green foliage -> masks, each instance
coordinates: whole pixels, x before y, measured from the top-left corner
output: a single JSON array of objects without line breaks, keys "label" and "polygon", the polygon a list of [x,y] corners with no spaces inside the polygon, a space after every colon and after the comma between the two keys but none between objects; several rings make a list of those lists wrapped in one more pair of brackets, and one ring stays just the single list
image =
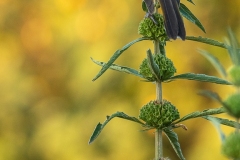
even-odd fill
[{"label": "green foliage", "polygon": [[168,126],[174,121],[177,119],[181,118],[180,117],[179,113],[175,106],[172,105],[169,101],[163,100],[163,102],[161,103],[156,102],[158,101],[151,101],[142,107],[140,110],[139,118],[146,122],[146,124],[145,125],[150,128],[160,128],[160,129]]},{"label": "green foliage", "polygon": [[222,145],[222,153],[229,158],[236,160],[239,160],[240,158],[240,133],[238,132],[234,132],[232,133],[227,137],[225,141]]},{"label": "green foliage", "polygon": [[122,48],[116,51],[107,63],[106,63],[95,77],[93,80],[94,81],[100,77],[114,62],[121,54],[134,44],[141,41],[146,40],[150,40],[150,39],[146,37],[141,37],[143,38],[139,38],[127,44]]},{"label": "green foliage", "polygon": [[143,125],[145,123],[143,123],[136,118],[135,117],[131,117],[122,112],[117,112],[115,113],[110,116],[106,116],[107,118],[104,122],[103,124],[99,123],[98,124],[95,128],[94,132],[93,133],[90,138],[89,143],[89,144],[93,142],[99,135],[103,129],[110,121],[111,120],[116,117],[125,119],[131,121],[138,123]]},{"label": "green foliage", "polygon": [[138,29],[138,33],[145,37],[147,37],[153,39],[158,40],[163,43],[168,39],[167,34],[166,36],[166,31],[165,29],[163,16],[160,14],[154,14],[153,16],[157,24],[154,23],[152,19],[148,17],[144,17],[144,18],[140,23]]},{"label": "green foliage", "polygon": [[180,145],[180,143],[178,141],[178,137],[176,133],[172,130],[166,129],[163,130],[165,134],[169,140],[169,141],[171,144],[175,152],[181,160],[185,160],[185,159],[182,152]]},{"label": "green foliage", "polygon": [[236,93],[231,95],[222,103],[224,103],[224,107],[225,107],[229,114],[237,118],[240,118],[240,93]]},{"label": "green foliage", "polygon": [[213,115],[218,114],[225,113],[225,111],[223,107],[215,109],[207,109],[203,111],[200,112],[200,111],[193,112],[185,116],[178,120],[179,121],[174,122],[174,124],[176,124],[180,122],[186,121],[186,120],[195,118],[200,117],[206,116],[209,115]]},{"label": "green foliage", "polygon": [[[156,67],[151,67],[153,62],[150,57],[149,61],[148,59],[144,59],[141,65],[140,66],[139,73],[145,78],[150,81],[156,81],[159,79],[162,81],[169,79],[172,75],[173,76],[176,71],[176,69],[173,64],[173,63],[170,59],[165,56],[161,54],[156,54],[158,55],[153,55],[154,62],[156,63]],[[157,68],[155,71],[154,70],[154,68]]]},{"label": "green foliage", "polygon": [[194,15],[184,4],[180,3],[180,7],[179,8],[180,12],[182,15],[184,17],[191,22],[197,26],[204,32],[205,32],[205,30],[202,24],[201,23]]},{"label": "green foliage", "polygon": [[210,76],[203,74],[186,73],[185,73],[183,74],[177,75],[170,78],[168,79],[170,80],[183,79],[192,80],[206,82],[214,83],[218,84],[231,85],[231,83],[225,80],[214,76]]},{"label": "green foliage", "polygon": [[227,48],[226,44],[219,42],[215,40],[209,38],[205,38],[200,36],[199,37],[191,36],[186,36],[186,40],[189,40],[198,42],[207,44],[223,48],[227,49],[225,48]]}]

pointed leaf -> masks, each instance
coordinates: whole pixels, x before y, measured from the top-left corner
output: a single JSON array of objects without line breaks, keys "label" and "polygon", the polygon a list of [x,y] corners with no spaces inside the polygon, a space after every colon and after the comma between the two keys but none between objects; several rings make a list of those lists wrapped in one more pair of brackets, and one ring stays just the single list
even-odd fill
[{"label": "pointed leaf", "polygon": [[205,33],[205,30],[202,24],[201,23],[194,15],[184,4],[180,3],[180,7],[179,8],[180,12],[182,15],[184,17],[191,22],[197,26]]},{"label": "pointed leaf", "polygon": [[211,91],[203,90],[199,92],[199,94],[210,98],[218,102],[222,105],[223,105],[222,99],[220,97],[217,93]]},{"label": "pointed leaf", "polygon": [[[144,78],[137,70],[127,67],[114,64],[112,64],[109,68],[113,70],[116,70],[117,71],[126,73],[134,75],[141,78]],[[96,64],[102,66],[106,65],[106,63],[95,60],[92,58],[90,59]]]},{"label": "pointed leaf", "polygon": [[203,74],[202,74],[187,73],[183,74],[182,74],[171,77],[169,80],[183,79],[192,80],[206,82],[214,83],[219,84],[232,85],[231,83],[223,79],[213,76],[211,76]]},{"label": "pointed leaf", "polygon": [[99,135],[108,122],[112,119],[116,117],[121,118],[128,120],[144,125],[145,124],[136,118],[135,117],[131,117],[122,112],[117,112],[111,115],[112,116],[107,116],[107,118],[103,124],[99,123],[98,124],[95,129],[91,137],[90,136],[89,144],[93,142]]},{"label": "pointed leaf", "polygon": [[211,54],[204,50],[198,50],[199,52],[200,53],[211,62],[211,63],[220,74],[222,77],[226,78],[227,76],[227,74],[224,68],[217,58]]},{"label": "pointed leaf", "polygon": [[178,141],[178,137],[176,133],[172,130],[166,129],[163,130],[165,134],[169,140],[174,150],[178,156],[181,160],[185,160],[185,159],[182,152],[180,145],[180,143]]},{"label": "pointed leaf", "polygon": [[131,46],[136,43],[144,40],[150,40],[150,38],[144,37],[140,38],[139,38],[131,42],[126,45],[121,49],[117,50],[110,59],[102,68],[99,72],[95,77],[93,80],[94,81],[100,77],[114,62],[121,54]]},{"label": "pointed leaf", "polygon": [[153,56],[152,55],[150,48],[147,52],[147,58],[149,65],[150,68],[152,73],[157,77],[157,78],[159,82],[161,78],[160,75],[160,70],[158,66],[154,60]]},{"label": "pointed leaf", "polygon": [[221,118],[210,116],[203,116],[201,117],[207,120],[212,121],[213,119],[219,122],[220,124],[235,128],[240,128],[240,123],[239,123],[235,121],[230,120]]},{"label": "pointed leaf", "polygon": [[228,33],[230,40],[230,46],[227,47],[228,51],[228,52],[230,55],[232,62],[236,65],[240,65],[240,53],[239,44],[237,39],[235,35],[230,28],[229,30],[228,28]]},{"label": "pointed leaf", "polygon": [[222,143],[225,139],[225,135],[221,129],[220,125],[220,121],[216,118],[212,116],[204,116],[208,119],[207,120],[211,121],[216,128],[218,133],[219,133]]},{"label": "pointed leaf", "polygon": [[220,108],[212,109],[208,109],[201,112],[199,111],[193,112],[185,116],[178,120],[179,121],[174,122],[174,124],[176,124],[183,121],[187,121],[186,120],[195,118],[209,115],[213,115],[218,114],[225,113],[225,109],[222,107]]},{"label": "pointed leaf", "polygon": [[198,37],[190,36],[186,36],[186,40],[197,41],[198,42],[205,43],[210,45],[217,46],[223,48],[225,48],[226,50],[227,46],[225,44],[212,39],[206,38],[200,36]]},{"label": "pointed leaf", "polygon": [[193,4],[195,3],[191,0],[186,0],[188,1]]}]

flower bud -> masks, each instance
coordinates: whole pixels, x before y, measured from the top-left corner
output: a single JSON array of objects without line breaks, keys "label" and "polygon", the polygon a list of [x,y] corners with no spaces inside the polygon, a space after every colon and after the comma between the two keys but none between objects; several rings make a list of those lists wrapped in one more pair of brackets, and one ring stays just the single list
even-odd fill
[{"label": "flower bud", "polygon": [[236,86],[240,87],[240,66],[232,66],[228,69],[228,73],[229,81],[235,85]]},{"label": "flower bud", "polygon": [[240,118],[240,93],[236,93],[234,94],[229,96],[223,103],[224,103],[227,110],[229,114],[237,118]]},{"label": "flower bud", "polygon": [[161,128],[167,127],[169,125],[174,121],[177,119],[181,118],[180,117],[179,113],[175,106],[172,105],[169,101],[163,100],[163,102],[161,103],[156,102],[158,101],[151,101],[147,104],[143,106],[140,110],[139,118],[146,122],[146,124],[148,127]]},{"label": "flower bud", "polygon": [[140,23],[138,29],[138,33],[145,37],[148,37],[153,39],[158,40],[161,42],[165,42],[168,37],[167,37],[164,23],[164,19],[162,15],[160,14],[154,14],[153,16],[155,20],[158,24],[155,24],[151,18],[147,17],[144,18]]},{"label": "flower bud", "polygon": [[222,153],[226,156],[231,159],[238,160],[236,159],[240,159],[240,134],[239,132],[236,132],[232,133],[227,137],[222,145]]},{"label": "flower bud", "polygon": [[[175,68],[173,63],[170,59],[165,56],[161,54],[156,54],[158,55],[153,54],[154,60],[158,66],[160,71],[160,76],[162,81],[166,80],[173,76],[176,72],[176,68]],[[146,59],[145,58],[140,66],[140,70],[139,72],[142,76],[150,81],[156,81],[157,79],[157,78],[152,72],[149,66],[147,58]]]}]

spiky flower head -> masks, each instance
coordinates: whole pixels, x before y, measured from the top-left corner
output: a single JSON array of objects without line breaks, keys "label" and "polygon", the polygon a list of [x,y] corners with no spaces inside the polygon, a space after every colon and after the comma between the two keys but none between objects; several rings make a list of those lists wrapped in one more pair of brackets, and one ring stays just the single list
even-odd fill
[{"label": "spiky flower head", "polygon": [[140,110],[139,118],[146,122],[146,124],[148,127],[159,128],[163,128],[171,124],[171,123],[177,119],[181,118],[180,117],[179,113],[175,106],[172,105],[169,101],[165,100],[164,99],[162,103],[158,103],[157,101],[151,101],[142,107]]},{"label": "spiky flower head", "polygon": [[232,133],[227,137],[222,145],[222,153],[226,156],[231,159],[238,160],[236,159],[240,159],[240,134],[239,132],[236,132]]},{"label": "spiky flower head", "polygon": [[[170,59],[165,56],[161,54],[153,54],[154,60],[158,66],[160,71],[160,76],[162,81],[166,80],[173,76],[176,72],[176,68],[175,68],[173,63]],[[152,72],[149,66],[149,64],[147,58],[145,58],[140,66],[140,70],[139,72],[142,76],[150,81],[156,81],[157,79],[157,78]]]},{"label": "spiky flower head", "polygon": [[234,85],[238,87],[240,87],[240,66],[236,66],[235,65],[231,66],[228,70],[228,74],[229,80]]},{"label": "spiky flower head", "polygon": [[226,109],[230,115],[231,115],[237,118],[240,118],[240,93],[236,93],[231,95],[223,102],[225,105]]},{"label": "spiky flower head", "polygon": [[161,42],[165,42],[168,38],[167,34],[166,33],[164,22],[164,19],[162,15],[157,13],[153,15],[154,18],[157,23],[156,25],[151,18],[147,17],[144,18],[140,23],[138,29],[138,33],[145,37],[148,37],[153,39],[158,40]]}]

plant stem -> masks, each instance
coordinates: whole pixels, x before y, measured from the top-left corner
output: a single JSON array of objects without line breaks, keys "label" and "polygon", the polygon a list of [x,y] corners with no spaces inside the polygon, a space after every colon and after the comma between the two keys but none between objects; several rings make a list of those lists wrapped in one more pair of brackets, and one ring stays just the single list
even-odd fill
[{"label": "plant stem", "polygon": [[[155,160],[161,160],[163,157],[163,151],[162,134],[162,130],[160,129],[156,129],[155,136]],[[156,82],[156,97],[158,102],[161,103],[162,103],[162,83],[160,82]],[[154,53],[157,54],[161,54],[160,51],[159,45],[159,41],[157,40],[155,40],[154,43]]]}]

